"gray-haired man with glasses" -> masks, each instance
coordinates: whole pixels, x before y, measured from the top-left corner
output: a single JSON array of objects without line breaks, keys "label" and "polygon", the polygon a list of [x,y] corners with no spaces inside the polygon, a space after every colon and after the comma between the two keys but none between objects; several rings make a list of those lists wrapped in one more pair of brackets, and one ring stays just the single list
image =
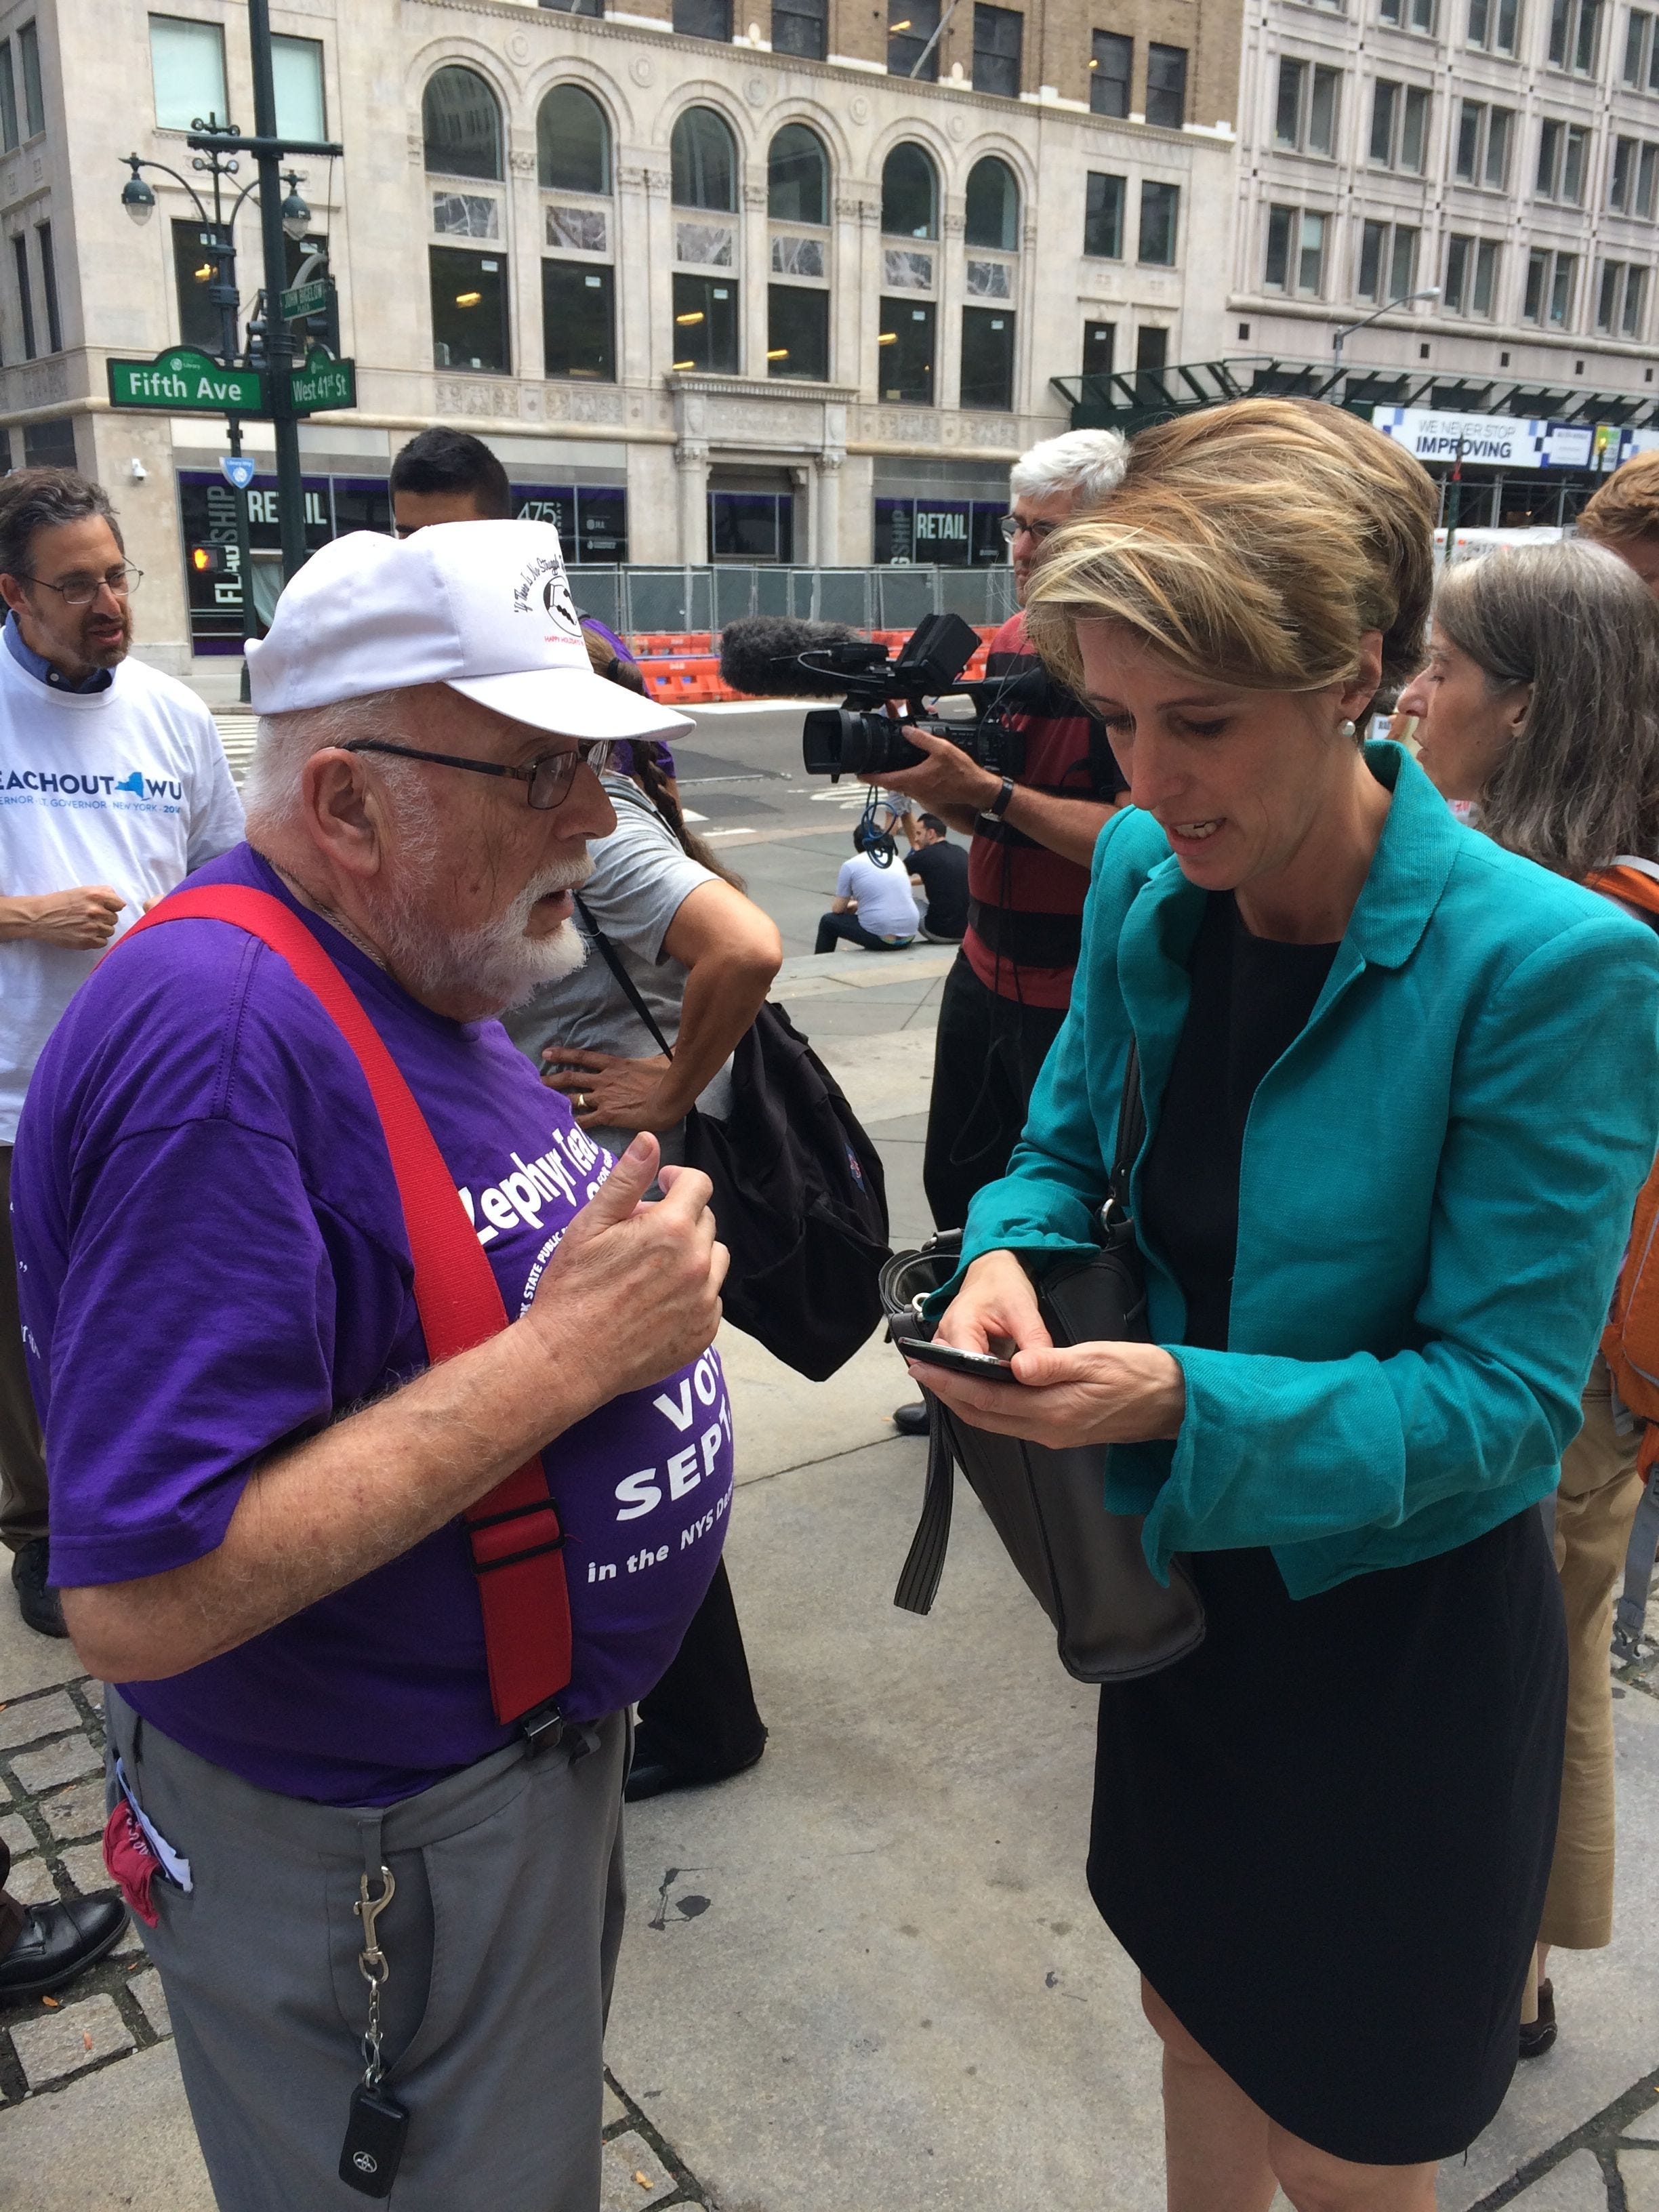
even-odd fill
[{"label": "gray-haired man with glasses", "polygon": [[58,1597],[50,1588],[46,1471],[20,1340],[7,1191],[22,1097],[45,1041],[106,946],[188,872],[234,846],[242,835],[242,811],[210,714],[186,686],[129,656],[137,570],[126,562],[117,520],[103,488],[64,468],[17,471],[0,483],[0,593],[7,609],[0,645],[0,1537],[14,1553],[13,1580],[24,1622],[45,1635],[65,1633]]}]

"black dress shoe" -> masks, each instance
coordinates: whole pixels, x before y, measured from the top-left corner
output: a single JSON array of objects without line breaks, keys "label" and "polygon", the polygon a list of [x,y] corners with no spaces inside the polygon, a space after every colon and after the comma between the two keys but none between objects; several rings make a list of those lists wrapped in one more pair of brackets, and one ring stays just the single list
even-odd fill
[{"label": "black dress shoe", "polygon": [[1555,2044],[1558,2033],[1552,1982],[1547,1978],[1540,1983],[1537,1992],[1537,2018],[1533,2021],[1521,2023],[1519,2029],[1519,2057],[1523,2060],[1541,2057]]},{"label": "black dress shoe", "polygon": [[25,1543],[15,1552],[10,1577],[17,1594],[20,1613],[26,1625],[43,1635],[61,1638],[68,1635],[58,1591],[48,1587],[49,1542],[44,1536]]},{"label": "black dress shoe", "polygon": [[711,1786],[747,1771],[758,1762],[765,1749],[766,1737],[763,1730],[760,1746],[752,1755],[738,1765],[716,1770],[694,1769],[648,1755],[642,1760],[636,1758],[630,1769],[624,1788],[624,1802],[635,1802],[683,1789]]},{"label": "black dress shoe", "polygon": [[9,1951],[0,1960],[0,2003],[34,1997],[55,1991],[111,1949],[120,1938],[126,1925],[126,1908],[118,1895],[109,1894],[26,1907],[24,1926]]},{"label": "black dress shoe", "polygon": [[895,1410],[891,1416],[895,1426],[902,1435],[925,1437],[928,1431],[928,1413],[926,1400],[903,1405]]}]

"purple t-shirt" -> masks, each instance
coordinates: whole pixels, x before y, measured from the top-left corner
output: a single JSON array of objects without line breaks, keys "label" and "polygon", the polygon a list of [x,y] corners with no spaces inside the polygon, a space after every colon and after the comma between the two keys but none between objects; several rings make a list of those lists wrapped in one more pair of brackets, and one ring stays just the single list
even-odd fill
[{"label": "purple t-shirt", "polygon": [[[338,1030],[280,957],[238,928],[181,920],[118,948],[82,988],[42,1054],[25,1101],[11,1182],[25,1331],[51,1470],[52,1578],[67,1587],[143,1577],[201,1558],[219,1544],[254,1464],[421,1371],[427,1364],[398,1194],[366,1080]],[[263,1788],[331,1803],[391,1803],[512,1740],[490,1707],[479,1601],[459,1519],[368,1576],[220,1658],[171,1679],[122,1686],[131,1704],[178,1742]],[[658,1386],[617,1398],[553,1441],[543,1460],[564,1528],[574,1650],[566,1716],[589,1721],[641,1697],[665,1671],[714,1573],[727,1522],[732,1468],[731,1411],[714,1351]],[[493,1022],[459,1024],[425,1009],[319,917],[301,915],[349,980],[423,1110],[495,1274],[510,1321],[523,1312],[562,1234],[611,1165]],[[265,862],[242,845],[191,878],[255,885],[299,909]]]}]

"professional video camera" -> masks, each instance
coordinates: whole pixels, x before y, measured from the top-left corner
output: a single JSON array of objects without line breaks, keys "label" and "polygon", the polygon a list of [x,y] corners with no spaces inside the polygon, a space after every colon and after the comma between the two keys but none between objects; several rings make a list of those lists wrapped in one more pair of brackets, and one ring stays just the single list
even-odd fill
[{"label": "professional video camera", "polygon": [[927,756],[904,735],[910,728],[947,738],[980,764],[1017,779],[1024,768],[1024,740],[1001,720],[1001,710],[1022,702],[1025,678],[962,684],[957,678],[981,643],[975,630],[957,615],[940,612],[924,618],[897,657],[843,625],[757,617],[726,625],[721,640],[720,673],[727,685],[753,696],[797,696],[827,691],[844,693],[842,707],[811,711],[802,727],[805,771],[838,781],[843,775],[887,776],[919,765]]}]

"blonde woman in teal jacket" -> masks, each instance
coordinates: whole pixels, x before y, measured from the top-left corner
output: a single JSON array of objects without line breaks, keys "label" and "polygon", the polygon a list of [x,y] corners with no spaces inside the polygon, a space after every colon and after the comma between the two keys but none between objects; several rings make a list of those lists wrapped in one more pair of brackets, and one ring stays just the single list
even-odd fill
[{"label": "blonde woman in teal jacket", "polygon": [[[1017,1384],[969,1383],[931,1369],[921,1379],[974,1421],[1049,1443],[1108,1445],[1105,1505],[1140,1513],[1153,1570],[1182,1554],[1206,1602],[1204,1645],[1164,1673],[1103,1692],[1089,1880],[1099,1908],[1141,1970],[1146,2014],[1163,2039],[1170,2212],[1264,2212],[1279,2185],[1298,2212],[1432,2212],[1437,2161],[1468,2144],[1504,2098],[1554,1832],[1565,1687],[1561,1601],[1536,1505],[1556,1485],[1638,1188],[1659,1142],[1659,939],[1594,896],[1462,827],[1403,751],[1356,743],[1354,725],[1421,642],[1433,493],[1417,465],[1356,419],[1287,402],[1250,400],[1142,433],[1109,508],[1060,534],[1032,588],[1033,634],[1111,732],[1133,801],[1099,840],[1072,1011],[1042,1073],[1010,1174],[975,1199],[942,1337],[972,1349],[1013,1338]],[[1131,1183],[1154,1342],[1053,1348],[1018,1255],[1087,1249],[1105,1187],[1130,1036],[1138,1042],[1149,1128]]]}]

